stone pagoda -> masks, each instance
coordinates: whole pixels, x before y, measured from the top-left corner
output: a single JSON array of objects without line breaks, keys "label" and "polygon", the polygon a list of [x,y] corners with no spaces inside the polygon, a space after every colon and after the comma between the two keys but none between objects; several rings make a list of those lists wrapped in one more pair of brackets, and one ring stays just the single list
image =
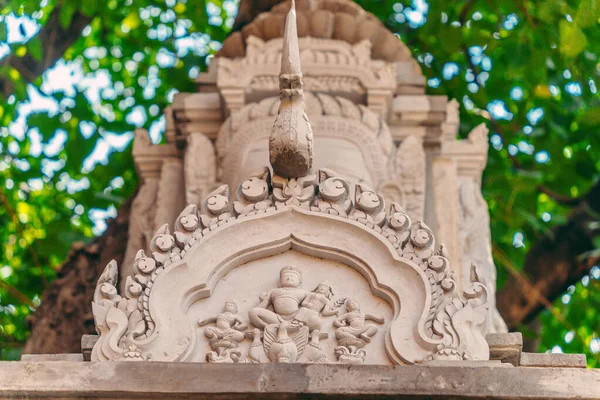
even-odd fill
[{"label": "stone pagoda", "polygon": [[228,38],[207,72],[199,76],[196,94],[179,94],[167,111],[167,144],[151,145],[146,131],[136,131],[134,157],[142,185],[133,203],[124,265],[109,263],[98,281],[92,305],[98,336],[83,336],[81,355],[26,355],[19,363],[0,363],[0,396],[67,398],[301,398],[316,396],[363,398],[403,396],[414,398],[600,398],[600,373],[585,370],[585,356],[523,353],[520,334],[509,334],[495,307],[495,268],[492,260],[488,209],[479,189],[488,151],[487,128],[478,126],[463,140],[457,140],[458,104],[443,97],[425,95],[425,79],[406,46],[374,17],[349,0],[302,1],[296,6],[292,0],[277,5]]}]

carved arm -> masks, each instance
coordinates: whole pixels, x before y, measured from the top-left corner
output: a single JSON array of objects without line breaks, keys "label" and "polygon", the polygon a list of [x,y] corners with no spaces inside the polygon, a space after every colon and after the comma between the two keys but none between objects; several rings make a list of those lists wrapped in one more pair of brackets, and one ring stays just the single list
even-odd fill
[{"label": "carved arm", "polygon": [[264,292],[259,296],[260,302],[257,306],[259,308],[269,309],[271,293],[270,291],[268,292]]},{"label": "carved arm", "polygon": [[365,315],[365,319],[368,319],[376,322],[380,324],[383,324],[385,321],[386,320],[382,317],[375,315],[367,313]]},{"label": "carved arm", "polygon": [[323,310],[322,309],[321,315],[326,317],[335,315],[339,315],[339,309],[335,309],[333,308],[331,303],[328,303]]},{"label": "carved arm", "polygon": [[333,323],[334,327],[338,328],[344,326],[346,326],[346,315],[348,314],[344,314],[343,316],[336,319]]},{"label": "carved arm", "polygon": [[233,328],[239,331],[244,331],[248,326],[240,317],[236,316],[235,324],[234,324]]},{"label": "carved arm", "polygon": [[208,324],[211,323],[215,323],[217,319],[217,317],[211,317],[203,320],[199,320],[198,323],[199,326],[203,326]]}]

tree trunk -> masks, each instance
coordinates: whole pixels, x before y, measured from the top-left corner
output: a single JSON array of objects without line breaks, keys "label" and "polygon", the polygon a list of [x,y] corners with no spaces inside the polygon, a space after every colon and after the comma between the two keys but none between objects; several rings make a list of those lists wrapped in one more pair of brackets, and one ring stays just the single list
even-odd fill
[{"label": "tree trunk", "polygon": [[[600,181],[598,181],[587,195],[579,199],[572,199],[568,202],[577,204],[566,223],[555,227],[551,235],[541,237],[535,242],[526,255],[521,275],[515,274],[510,276],[506,284],[497,294],[497,306],[509,328],[516,328],[519,324],[531,321],[543,308],[547,307],[571,285],[579,281],[592,267],[600,262],[600,255],[595,251],[594,238],[598,230],[593,226],[598,223],[597,218],[600,213]],[[566,204],[568,201],[556,199]]]},{"label": "tree trunk", "polygon": [[31,328],[31,335],[24,348],[24,353],[32,354],[41,353],[79,353],[81,349],[81,335],[86,334],[92,334],[96,333],[91,307],[96,282],[106,265],[111,259],[115,259],[118,264],[122,263],[127,243],[128,224],[133,196],[121,206],[115,219],[110,221],[106,230],[103,235],[96,238],[86,245],[81,242],[74,244],[72,250],[49,289],[44,293],[40,307],[36,311],[30,318]]}]

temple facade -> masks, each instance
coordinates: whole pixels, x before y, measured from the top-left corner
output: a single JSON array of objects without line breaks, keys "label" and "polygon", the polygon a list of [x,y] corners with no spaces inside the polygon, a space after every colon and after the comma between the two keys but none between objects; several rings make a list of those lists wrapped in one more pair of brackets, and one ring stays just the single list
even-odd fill
[{"label": "temple facade", "polygon": [[458,104],[442,96],[425,95],[425,78],[407,48],[373,16],[349,0],[303,1],[296,6],[293,0],[280,3],[228,38],[207,72],[198,76],[196,93],[178,94],[167,111],[166,144],[152,144],[146,131],[137,131],[133,152],[142,185],[132,205],[127,251],[123,265],[110,262],[99,279],[91,306],[98,334],[82,337],[82,355],[26,355],[20,363],[0,363],[0,396],[132,398],[268,398],[408,396],[420,398],[600,398],[600,373],[585,370],[585,355],[523,353],[521,334],[509,333],[495,307],[496,270],[492,260],[488,209],[479,189],[488,151],[487,128],[478,125],[464,140],[457,140]]},{"label": "temple facade", "polygon": [[[463,140],[457,140],[459,120],[458,103],[443,96],[425,95],[425,79],[418,64],[404,44],[374,17],[349,0],[299,2],[297,13],[297,32],[306,114],[310,120],[314,138],[314,171],[332,169],[348,183],[351,198],[357,184],[375,191],[389,204],[397,203],[414,222],[422,221],[444,246],[445,255],[452,265],[458,291],[468,284],[472,262],[477,264],[480,278],[489,291],[492,310],[490,330],[504,333],[506,327],[494,306],[496,274],[492,258],[488,208],[481,194],[481,176],[487,160],[488,145],[487,128],[479,125]],[[181,210],[188,204],[199,204],[214,190],[225,184],[233,191],[249,176],[269,165],[269,136],[280,105],[279,87],[283,37],[289,2],[283,2],[226,39],[219,55],[197,79],[197,93],[178,93],[167,111],[167,144],[152,145],[145,130],[136,131],[134,155],[142,186],[133,206],[127,254],[120,270],[122,278],[131,275],[131,266],[139,249],[148,249],[154,232],[166,223],[172,228]]]}]

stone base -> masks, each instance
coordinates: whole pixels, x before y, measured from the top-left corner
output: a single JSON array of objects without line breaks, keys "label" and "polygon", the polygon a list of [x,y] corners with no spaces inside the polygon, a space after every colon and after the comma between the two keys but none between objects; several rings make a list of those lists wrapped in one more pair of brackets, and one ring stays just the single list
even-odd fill
[{"label": "stone base", "polygon": [[600,398],[600,370],[572,368],[496,367],[492,363],[482,366],[454,364],[450,366],[360,366],[285,364],[223,364],[132,362],[82,362],[54,361],[50,362],[0,362],[0,399],[17,398],[67,399],[71,398],[122,399],[249,399],[297,399],[301,398],[388,399],[594,399]]}]

